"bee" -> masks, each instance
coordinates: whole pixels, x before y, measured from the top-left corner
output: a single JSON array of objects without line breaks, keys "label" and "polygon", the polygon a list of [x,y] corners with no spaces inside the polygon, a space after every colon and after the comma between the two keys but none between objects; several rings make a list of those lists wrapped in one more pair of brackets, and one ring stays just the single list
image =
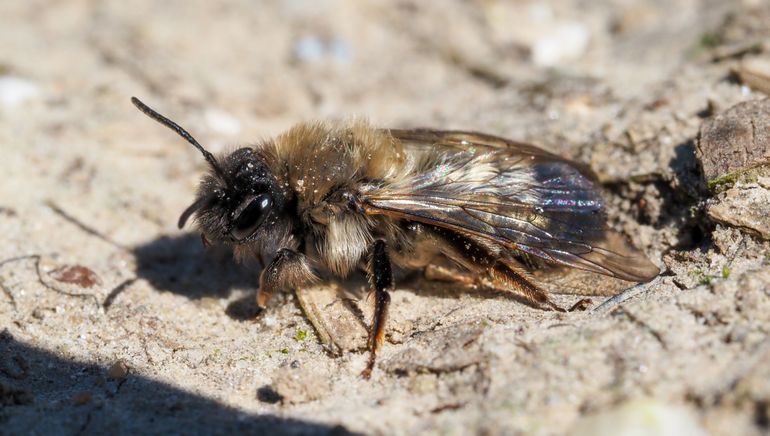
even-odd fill
[{"label": "bee", "polygon": [[374,296],[374,311],[368,339],[369,360],[362,376],[369,378],[382,343],[396,267],[401,271],[423,270],[428,275],[505,292],[535,308],[563,311],[529,272],[529,264],[536,263],[570,267],[634,282],[647,282],[659,274],[659,269],[617,233],[607,228],[600,189],[589,171],[576,164],[534,146],[484,134],[460,131],[378,129],[364,121],[340,122],[314,122],[298,124],[277,137],[216,157],[204,148],[185,129],[133,97],[132,102],[140,111],[176,132],[200,151],[210,167],[200,182],[195,200],[180,216],[178,224],[181,229],[193,214],[204,243],[231,244],[238,259],[265,259],[256,294],[257,305],[264,309],[275,292],[300,288],[317,282],[329,274],[343,278],[355,270],[365,270]]}]

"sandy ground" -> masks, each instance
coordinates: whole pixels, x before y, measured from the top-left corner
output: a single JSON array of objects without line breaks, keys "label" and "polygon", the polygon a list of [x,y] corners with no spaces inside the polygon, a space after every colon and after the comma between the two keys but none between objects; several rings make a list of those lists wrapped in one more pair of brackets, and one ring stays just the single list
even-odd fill
[{"label": "sandy ground", "polygon": [[[0,434],[209,433],[269,430],[276,433],[467,434],[617,434],[636,427],[663,434],[766,434],[770,429],[770,271],[769,178],[760,172],[706,184],[697,155],[700,124],[737,103],[762,99],[762,67],[748,87],[743,61],[768,62],[770,5],[761,1],[676,0],[536,1],[222,1],[116,2],[0,1],[0,207]],[[358,377],[366,362],[363,327],[371,308],[359,279],[339,285],[360,298],[343,299],[322,288],[282,296],[256,318],[253,297],[258,267],[236,265],[227,251],[202,248],[197,235],[175,229],[176,217],[189,203],[205,163],[188,145],[135,110],[128,100],[134,94],[184,125],[214,151],[278,133],[299,120],[364,116],[380,126],[458,128],[483,131],[533,143],[591,166],[607,189],[611,225],[631,237],[665,272],[650,284],[635,289],[628,300],[599,310],[562,314],[538,311],[501,297],[419,281],[394,292],[388,339],[371,381]],[[570,295],[594,288],[604,293],[630,285],[571,275],[550,288]],[[754,149],[770,150],[767,122],[756,127]],[[731,171],[754,165],[734,156]],[[562,304],[573,304],[580,296],[556,295]]]}]

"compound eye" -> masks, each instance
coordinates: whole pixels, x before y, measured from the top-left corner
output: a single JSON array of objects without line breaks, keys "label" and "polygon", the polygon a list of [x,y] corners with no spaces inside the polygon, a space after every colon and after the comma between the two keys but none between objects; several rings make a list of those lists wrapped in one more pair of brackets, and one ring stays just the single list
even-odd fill
[{"label": "compound eye", "polygon": [[233,221],[231,232],[231,236],[237,241],[241,241],[252,235],[261,225],[269,213],[273,205],[273,201],[269,194],[264,193],[246,200],[236,211],[237,215]]}]

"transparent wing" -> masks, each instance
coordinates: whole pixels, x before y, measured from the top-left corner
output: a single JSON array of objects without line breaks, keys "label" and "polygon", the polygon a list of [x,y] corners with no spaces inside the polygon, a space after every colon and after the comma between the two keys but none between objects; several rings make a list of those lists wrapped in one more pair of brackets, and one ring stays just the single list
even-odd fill
[{"label": "transparent wing", "polygon": [[530,144],[512,141],[492,135],[463,131],[443,131],[427,129],[389,129],[388,133],[408,147],[413,146],[419,147],[432,146],[448,148],[461,152],[467,151],[474,146],[484,151],[490,151],[498,149],[514,149],[520,153],[540,156],[555,157],[556,156]]},{"label": "transparent wing", "polygon": [[559,264],[633,281],[648,281],[660,272],[642,253],[632,247],[619,235],[606,227],[602,199],[593,181],[570,162],[529,145],[509,142],[499,138],[465,132],[420,131],[391,131],[395,137],[410,142],[413,146],[423,144],[438,147],[442,151],[430,154],[413,176],[394,184],[367,187],[363,193],[364,207],[369,214],[385,214],[441,227],[482,238],[553,264]]}]

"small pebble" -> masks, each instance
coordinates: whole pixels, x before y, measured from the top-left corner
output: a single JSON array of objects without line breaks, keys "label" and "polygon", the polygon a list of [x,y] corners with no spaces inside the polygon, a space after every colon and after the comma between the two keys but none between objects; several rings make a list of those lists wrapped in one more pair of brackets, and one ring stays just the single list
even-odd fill
[{"label": "small pebble", "polygon": [[89,268],[81,265],[65,265],[50,272],[49,275],[55,280],[65,283],[75,284],[83,288],[90,288],[96,285],[101,284],[101,280],[95,272]]},{"label": "small pebble", "polygon": [[128,374],[129,370],[128,366],[121,360],[117,360],[119,361],[114,362],[112,366],[108,369],[108,376],[112,379],[120,380],[125,378]]},{"label": "small pebble", "polygon": [[696,148],[696,157],[700,161],[705,178],[711,188],[719,186],[722,180],[729,179],[738,172],[754,168],[765,163],[770,153],[770,99],[766,98],[742,102],[703,121],[700,130]]},{"label": "small pebble", "polygon": [[46,315],[46,311],[43,309],[39,307],[38,307],[34,309],[32,313],[32,317],[39,320],[43,320],[44,319]]},{"label": "small pebble", "polygon": [[72,397],[72,402],[76,405],[83,405],[89,403],[93,398],[92,394],[89,392],[79,392]]},{"label": "small pebble", "polygon": [[315,371],[307,369],[295,369],[290,366],[281,368],[274,374],[271,389],[280,397],[282,402],[292,404],[298,404],[316,400],[322,398],[330,392],[331,386],[328,374],[324,372],[319,373]]},{"label": "small pebble", "polygon": [[742,60],[738,73],[741,82],[753,89],[764,93],[770,96],[770,57],[749,57]]}]

